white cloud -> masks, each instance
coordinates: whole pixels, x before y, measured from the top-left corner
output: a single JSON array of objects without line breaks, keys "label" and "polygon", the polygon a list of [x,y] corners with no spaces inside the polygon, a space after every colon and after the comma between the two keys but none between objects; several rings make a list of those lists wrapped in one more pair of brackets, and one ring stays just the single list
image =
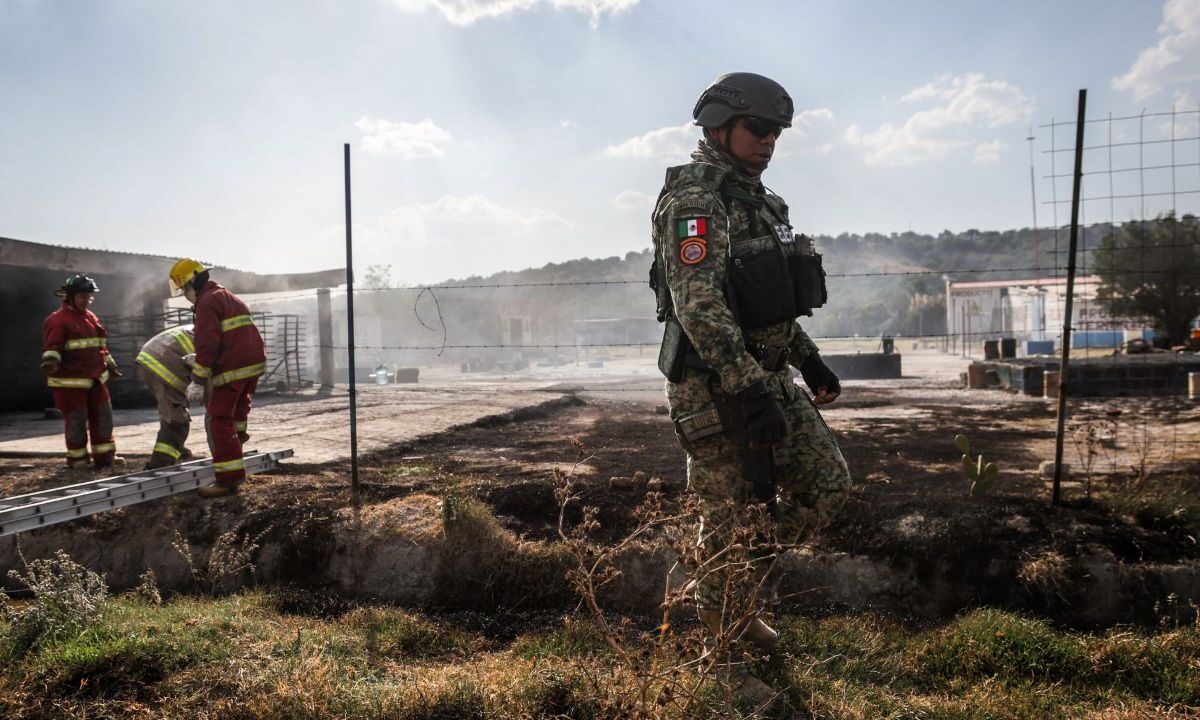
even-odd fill
[{"label": "white cloud", "polygon": [[1167,0],[1163,7],[1163,21],[1158,28],[1159,40],[1157,44],[1142,50],[1131,67],[1124,75],[1112,79],[1113,88],[1133,92],[1135,99],[1140,100],[1153,95],[1166,88],[1200,80],[1200,0]]},{"label": "white cloud", "polygon": [[363,116],[355,125],[364,132],[362,147],[366,152],[378,154],[397,155],[407,158],[441,157],[453,139],[450,133],[436,125],[432,120],[427,118],[418,123],[397,122]]},{"label": "white cloud", "polygon": [[570,129],[576,129],[581,126],[576,122],[568,119],[566,120],[560,120],[559,123],[560,127]]},{"label": "white cloud", "polygon": [[696,145],[701,132],[689,122],[679,126],[673,126],[653,130],[605,149],[605,154],[612,157],[630,159],[653,158],[667,160],[684,161]]},{"label": "white cloud", "polygon": [[1006,144],[999,140],[993,140],[977,144],[974,149],[973,162],[981,164],[989,163],[998,161],[1001,157],[1006,149]]},{"label": "white cloud", "polygon": [[1158,123],[1158,131],[1161,138],[1168,139],[1195,138],[1200,132],[1200,108],[1189,92],[1177,90],[1174,95],[1173,107],[1176,114],[1173,118],[1167,119]]},{"label": "white cloud", "polygon": [[778,141],[779,149],[783,156],[792,155],[828,154],[843,140],[843,133],[839,128],[834,113],[826,107],[817,109],[803,111],[793,116],[793,126],[785,131]]},{"label": "white cloud", "polygon": [[874,132],[867,132],[852,124],[844,134],[848,143],[863,146],[865,163],[873,165],[907,165],[945,158],[951,154],[975,148],[983,148],[976,152],[976,161],[991,161],[1002,147],[977,136],[983,131],[1014,124],[1027,119],[1033,113],[1034,103],[1019,88],[1005,81],[988,80],[978,73],[958,77],[944,76],[933,82],[919,87],[903,96],[902,101],[910,103],[938,102],[934,107],[915,112],[902,126],[886,122]]},{"label": "white cloud", "polygon": [[596,27],[604,14],[614,14],[628,10],[637,5],[641,0],[391,0],[395,5],[405,12],[418,12],[433,8],[452,24],[462,26],[470,25],[480,20],[500,17],[523,11],[527,11],[539,5],[547,4],[557,10],[567,10],[589,14],[591,27]]},{"label": "white cloud", "polygon": [[619,209],[624,210],[637,210],[642,211],[652,209],[655,201],[655,197],[645,193],[634,190],[625,190],[616,195],[613,201],[614,205]]},{"label": "white cloud", "polygon": [[[432,202],[398,206],[371,221],[354,225],[355,259],[361,268],[373,263],[388,263],[405,269],[409,280],[424,282],[496,271],[501,268],[540,264],[554,249],[569,245],[577,226],[552,211],[512,207],[478,194],[462,196],[449,195]],[[345,231],[335,226],[321,231],[320,239],[330,241],[343,236]]]}]

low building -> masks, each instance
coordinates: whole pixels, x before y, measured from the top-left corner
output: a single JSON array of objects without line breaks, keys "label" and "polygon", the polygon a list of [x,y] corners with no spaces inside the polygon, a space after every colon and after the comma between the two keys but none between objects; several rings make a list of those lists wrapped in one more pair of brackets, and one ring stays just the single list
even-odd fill
[{"label": "low building", "polygon": [[[1053,342],[1055,347],[1060,346],[1066,306],[1066,278],[1048,278],[976,281],[956,281],[946,278],[946,307],[949,345],[973,347],[985,340],[1008,337],[1021,341]],[[1072,318],[1072,345],[1078,347],[1116,347],[1131,337],[1144,337],[1150,331],[1143,319],[1112,317],[1097,300],[1100,278],[1092,275],[1075,278]]]}]

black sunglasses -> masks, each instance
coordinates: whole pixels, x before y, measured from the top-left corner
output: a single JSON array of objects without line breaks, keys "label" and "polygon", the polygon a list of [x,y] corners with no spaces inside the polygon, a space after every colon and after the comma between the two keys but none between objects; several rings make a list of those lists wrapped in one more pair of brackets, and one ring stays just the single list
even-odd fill
[{"label": "black sunglasses", "polygon": [[784,128],[781,124],[771,122],[755,117],[744,117],[742,120],[743,127],[758,138],[765,139],[768,135],[772,135],[778,139]]}]

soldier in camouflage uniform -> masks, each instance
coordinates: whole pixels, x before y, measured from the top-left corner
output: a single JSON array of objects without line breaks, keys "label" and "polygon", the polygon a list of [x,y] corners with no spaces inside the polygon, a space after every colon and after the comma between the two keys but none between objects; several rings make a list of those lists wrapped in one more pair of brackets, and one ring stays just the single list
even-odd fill
[{"label": "soldier in camouflage uniform", "polygon": [[[791,124],[793,105],[785,90],[771,79],[748,73],[725,74],[706,89],[692,112],[704,135],[687,165],[670,168],[653,214],[655,262],[651,280],[659,300],[659,319],[666,323],[660,366],[666,376],[671,416],[687,458],[688,483],[704,502],[707,527],[719,527],[727,521],[729,500],[741,503],[766,502],[775,508],[779,540],[790,543],[829,519],[843,503],[851,484],[846,462],[816,406],[836,400],[841,390],[837,376],[822,362],[816,346],[796,320],[825,302],[824,273],[810,238],[792,233],[787,203],[764,187],[759,177],[769,163],[778,135]],[[711,627],[720,623],[722,581],[711,575],[699,584],[697,599],[703,620]],[[757,493],[745,460],[754,450],[765,451],[773,482],[767,497]],[[778,633],[756,618],[740,638],[769,649]],[[799,369],[813,397],[793,382],[789,365]]]}]

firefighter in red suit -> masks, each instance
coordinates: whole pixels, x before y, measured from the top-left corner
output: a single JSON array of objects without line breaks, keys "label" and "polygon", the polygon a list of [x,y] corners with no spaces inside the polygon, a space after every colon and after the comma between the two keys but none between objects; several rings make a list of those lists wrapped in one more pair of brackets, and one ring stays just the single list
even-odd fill
[{"label": "firefighter in red suit", "polygon": [[248,438],[247,421],[258,378],[266,372],[265,343],[247,307],[238,297],[209,278],[209,269],[195,260],[186,257],[175,263],[169,273],[173,295],[184,295],[194,306],[195,319],[194,332],[195,357],[191,360],[192,372],[187,394],[189,405],[205,401],[206,420],[216,482],[197,491],[202,497],[213,498],[236,494],[246,475],[242,445]]},{"label": "firefighter in red suit", "polygon": [[78,274],[69,278],[55,294],[63,300],[62,306],[44,320],[44,350],[40,367],[52,392],[55,406],[64,417],[67,465],[73,469],[86,469],[89,465],[87,447],[90,434],[93,469],[102,472],[111,470],[114,464],[123,464],[124,460],[115,455],[112,406],[106,384],[110,377],[120,377],[115,360],[107,350],[107,332],[97,316],[87,308],[100,288],[92,278]]}]

